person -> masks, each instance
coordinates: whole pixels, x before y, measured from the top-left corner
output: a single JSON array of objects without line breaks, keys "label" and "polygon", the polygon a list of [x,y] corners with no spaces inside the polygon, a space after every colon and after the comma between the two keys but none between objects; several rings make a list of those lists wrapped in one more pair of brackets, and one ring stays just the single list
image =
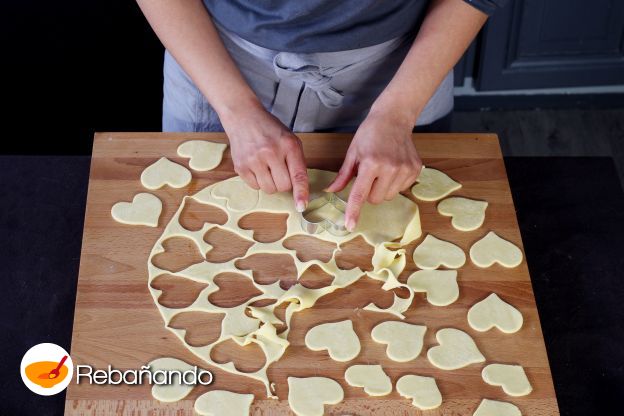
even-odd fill
[{"label": "person", "polygon": [[416,181],[422,165],[411,136],[415,125],[428,125],[445,119],[453,108],[452,69],[491,14],[507,0],[221,0],[138,0],[138,4],[165,48],[163,116],[163,131],[225,131],[228,136],[235,170],[249,186],[267,193],[292,191],[297,210],[304,211],[309,199],[307,173],[301,142],[293,132],[318,131],[355,131],[342,166],[327,192],[339,192],[354,178],[345,213],[345,226],[351,231],[356,226],[361,208],[365,202],[376,204],[391,199]]}]

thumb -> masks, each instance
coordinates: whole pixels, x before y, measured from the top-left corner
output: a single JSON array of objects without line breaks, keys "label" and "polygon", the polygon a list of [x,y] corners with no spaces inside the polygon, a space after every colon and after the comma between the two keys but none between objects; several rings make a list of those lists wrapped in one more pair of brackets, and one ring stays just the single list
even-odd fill
[{"label": "thumb", "polygon": [[355,169],[355,158],[350,156],[348,153],[337,175],[330,185],[324,190],[327,192],[338,192],[344,189],[347,185],[354,175]]}]

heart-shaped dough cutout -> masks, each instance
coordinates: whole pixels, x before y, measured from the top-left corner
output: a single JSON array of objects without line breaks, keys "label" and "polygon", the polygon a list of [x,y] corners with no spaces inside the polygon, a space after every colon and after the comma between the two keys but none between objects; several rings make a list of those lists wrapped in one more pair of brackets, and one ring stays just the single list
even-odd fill
[{"label": "heart-shaped dough cutout", "polygon": [[305,343],[308,348],[315,351],[327,350],[331,358],[336,361],[343,362],[352,360],[359,354],[361,347],[359,339],[353,328],[352,321],[346,320],[333,323],[327,323],[315,326],[308,331],[305,337]]},{"label": "heart-shaped dough cutout", "polygon": [[485,382],[491,385],[501,386],[504,392],[511,396],[523,396],[527,395],[532,391],[532,387],[522,366],[517,365],[495,364],[489,364],[482,371],[482,377]]},{"label": "heart-shaped dough cutout", "polygon": [[392,392],[392,383],[390,379],[383,370],[381,365],[353,365],[346,370],[345,375],[345,379],[348,384],[355,387],[360,387],[364,388],[365,393],[371,396],[385,396]]},{"label": "heart-shaped dough cutout", "polygon": [[406,362],[415,359],[420,353],[422,349],[424,335],[426,331],[426,326],[416,325],[404,322],[396,321],[387,321],[379,324],[374,327],[371,333],[372,339],[378,343],[387,344],[386,353],[391,360],[398,362]]},{"label": "heart-shaped dough cutout", "polygon": [[287,378],[289,388],[288,401],[291,409],[297,416],[322,416],[324,413],[324,405],[329,404],[329,405],[336,404],[342,401],[344,397],[344,393],[342,388],[339,383],[329,378],[319,377],[311,377],[305,378],[289,377]]},{"label": "heart-shaped dough cutout", "polygon": [[481,227],[485,219],[485,213],[489,203],[484,201],[474,200],[462,197],[450,197],[440,202],[437,207],[438,211],[441,215],[452,217],[452,226],[461,231],[471,231]]},{"label": "heart-shaped dough cutout", "polygon": [[484,332],[495,326],[504,333],[515,333],[523,326],[523,317],[519,310],[504,301],[493,292],[485,299],[477,303],[470,308],[468,314],[468,321],[470,326],[477,331]]},{"label": "heart-shaped dough cutout", "polygon": [[212,195],[214,198],[226,200],[227,207],[234,211],[248,211],[254,208],[258,203],[259,195],[259,191],[250,187],[239,178],[218,183],[212,190]]},{"label": "heart-shaped dough cutout", "polygon": [[249,416],[250,407],[254,399],[254,394],[242,394],[221,390],[214,390],[203,394],[197,398],[194,405],[194,409],[197,414],[204,416],[220,416],[224,415],[231,416]]},{"label": "heart-shaped dough cutout", "polygon": [[410,275],[407,281],[407,285],[415,292],[425,292],[427,301],[431,304],[437,306],[446,306],[456,301],[459,296],[459,287],[457,281],[457,270],[419,270]]},{"label": "heart-shaped dough cutout", "polygon": [[396,385],[397,391],[401,396],[412,400],[412,405],[421,410],[428,410],[438,408],[442,402],[442,397],[434,378],[414,375],[405,375],[398,380]]},{"label": "heart-shaped dough cutout", "polygon": [[479,406],[473,414],[473,416],[523,416],[518,408],[518,407],[510,403],[500,401],[496,401],[487,399],[483,399]]},{"label": "heart-shaped dough cutout", "polygon": [[505,267],[510,268],[516,267],[521,264],[523,257],[522,251],[514,244],[500,237],[491,230],[487,235],[475,243],[470,249],[470,256],[473,263],[478,266],[484,268],[492,266],[494,263],[498,263]]},{"label": "heart-shaped dough cutout", "polygon": [[436,201],[446,196],[452,192],[461,188],[462,185],[452,179],[444,173],[435,169],[423,167],[415,185],[411,189],[412,194],[418,199],[426,201]]},{"label": "heart-shaped dough cutout", "polygon": [[464,265],[466,260],[466,256],[463,250],[455,244],[441,240],[430,234],[415,248],[413,255],[413,259],[416,265],[422,269],[436,269],[441,266],[444,266],[451,269],[455,269]]},{"label": "heart-shaped dough cutout", "polygon": [[190,183],[192,176],[189,170],[183,166],[173,162],[163,156],[162,158],[146,168],[141,175],[141,182],[144,187],[151,190],[159,189],[164,186],[168,185],[174,188],[180,188],[184,187]]},{"label": "heart-shaped dough cutout", "polygon": [[463,331],[452,328],[443,328],[436,333],[436,339],[440,345],[430,348],[427,354],[428,360],[435,366],[444,370],[453,370],[465,367],[474,363],[484,362],[485,358],[479,350],[471,337]]},{"label": "heart-shaped dough cutout", "polygon": [[143,225],[153,227],[157,227],[159,218],[162,211],[162,203],[158,197],[148,193],[139,193],[134,196],[132,202],[119,202],[113,205],[111,212],[113,219],[118,222],[131,225]]},{"label": "heart-shaped dough cutout", "polygon": [[[191,384],[183,384],[178,377],[172,378],[173,383],[169,384],[153,384],[151,391],[153,397],[157,400],[163,402],[176,402],[185,398],[192,390],[195,386]],[[171,371],[176,370],[182,373],[189,370],[193,370],[193,366],[181,360],[167,357],[152,360],[149,364],[150,368],[149,370],[156,381],[162,382],[166,376],[162,371]]]},{"label": "heart-shaped dough cutout", "polygon": [[193,140],[182,143],[178,148],[177,152],[180,157],[190,158],[189,165],[193,170],[200,171],[207,171],[216,168],[221,162],[224,152],[228,144],[211,142],[200,140]]}]

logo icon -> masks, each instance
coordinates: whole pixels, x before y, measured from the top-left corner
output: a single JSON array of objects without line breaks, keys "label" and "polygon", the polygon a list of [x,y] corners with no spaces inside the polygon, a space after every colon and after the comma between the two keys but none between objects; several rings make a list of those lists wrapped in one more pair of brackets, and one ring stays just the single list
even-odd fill
[{"label": "logo icon", "polygon": [[32,347],[27,351],[22,359],[20,369],[21,376],[24,383],[30,390],[37,394],[47,396],[54,395],[64,390],[70,384],[73,374],[73,363],[71,358],[67,352],[61,347],[52,343],[42,343]]}]

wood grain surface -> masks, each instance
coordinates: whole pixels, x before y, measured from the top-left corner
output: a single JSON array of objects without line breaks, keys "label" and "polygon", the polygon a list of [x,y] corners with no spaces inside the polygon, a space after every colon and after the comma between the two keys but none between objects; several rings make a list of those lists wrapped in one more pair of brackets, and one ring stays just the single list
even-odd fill
[{"label": "wood grain surface", "polygon": [[[193,400],[206,391],[220,389],[255,394],[252,415],[289,415],[287,400],[287,376],[330,376],[344,387],[345,400],[336,406],[326,406],[327,415],[471,415],[483,397],[515,403],[525,415],[542,416],[559,414],[526,259],[519,267],[510,270],[497,265],[483,270],[468,262],[459,271],[460,298],[447,308],[428,305],[423,295],[417,293],[405,321],[428,326],[423,351],[417,359],[407,363],[395,363],[385,356],[385,346],[371,341],[370,330],[379,322],[396,319],[391,315],[361,310],[372,301],[382,308],[391,305],[393,293],[382,291],[380,282],[365,277],[353,285],[321,298],[314,307],[294,315],[289,340],[291,344],[282,359],[269,368],[269,378],[276,383],[277,400],[267,399],[261,383],[207,366],[216,376],[213,386],[197,386],[185,400],[168,405],[152,399],[149,385],[103,386],[71,383],[67,392],[65,414],[72,415],[130,414],[135,415],[193,415]],[[193,181],[183,189],[164,188],[153,192],[164,202],[158,228],[123,225],[112,220],[110,206],[119,201],[127,201],[143,190],[139,178],[143,168],[163,156],[187,166],[189,161],[176,155],[177,146],[188,139],[226,140],[225,135],[214,133],[171,134],[157,133],[98,133],[95,137],[85,220],[71,352],[75,364],[87,364],[98,368],[137,369],[158,357],[172,356],[202,367],[202,363],[164,325],[147,288],[147,255],[186,194],[193,194],[208,185],[235,175],[228,149],[220,166],[211,172],[193,172]],[[424,231],[457,244],[465,250],[490,230],[523,247],[497,136],[490,134],[415,134],[414,140],[425,165],[441,169],[464,186],[454,194],[489,201],[484,227],[468,233],[452,229],[450,218],[437,214],[436,203],[418,201]],[[464,330],[473,337],[488,362],[520,364],[525,368],[534,392],[522,398],[507,397],[500,388],[484,384],[480,374],[485,362],[454,371],[438,370],[426,360],[426,350],[436,344],[435,332],[447,326]],[[421,413],[395,391],[385,397],[373,398],[343,381],[346,367],[361,363],[381,364],[394,383],[405,373],[434,376],[443,396],[442,407]],[[362,353],[350,363],[332,362],[326,352],[308,351],[303,342],[306,331],[315,324],[351,318],[362,343]],[[494,292],[519,309],[524,317],[524,327],[511,336],[494,329],[480,334],[469,327],[466,317],[469,307]],[[338,171],[352,135],[336,134],[300,134],[309,167]],[[264,284],[280,278],[284,287],[294,284],[292,263],[287,256],[275,257],[268,255],[245,259],[241,267],[254,269],[254,279]],[[187,341],[195,346],[210,343],[219,332],[218,319],[209,314],[191,313],[176,318],[170,325],[187,329]],[[159,301],[171,307],[188,305],[203,287],[165,275],[153,283],[164,292]],[[255,346],[241,347],[232,342],[214,351],[213,360],[232,362],[245,372],[261,367],[263,356]],[[172,272],[203,259],[192,245],[172,238],[166,245],[166,251],[154,261]],[[220,305],[238,305],[254,293],[253,285],[238,285],[236,277],[223,274],[217,282],[221,289],[211,300]],[[258,239],[275,240],[284,231],[283,217],[268,214],[250,215],[241,226],[254,229]],[[209,232],[205,239],[215,246],[214,261],[237,257],[245,249],[243,241],[226,232]],[[372,249],[360,240],[345,246],[339,259],[340,266],[369,268]],[[218,222],[224,214],[197,204],[182,214],[182,225],[197,230],[204,221]],[[287,243],[303,258],[326,255],[332,247],[311,238],[294,238]],[[305,274],[303,284],[313,287],[326,286],[328,278],[318,269]],[[407,246],[409,261],[402,282],[416,269],[410,257],[418,241]]]}]

